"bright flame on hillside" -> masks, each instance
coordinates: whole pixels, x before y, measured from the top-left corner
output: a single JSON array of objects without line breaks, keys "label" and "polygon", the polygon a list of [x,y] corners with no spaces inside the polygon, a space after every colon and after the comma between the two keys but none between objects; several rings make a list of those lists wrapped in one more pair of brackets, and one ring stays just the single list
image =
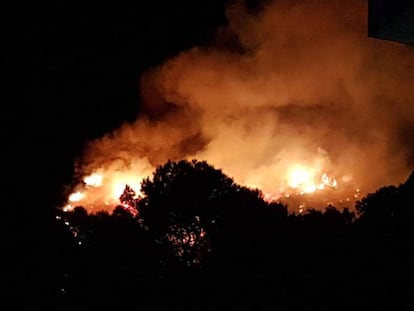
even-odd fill
[{"label": "bright flame on hillside", "polygon": [[314,169],[302,166],[295,166],[289,171],[288,180],[288,184],[290,188],[298,190],[301,193],[311,193],[316,191],[325,189],[326,187],[337,188],[337,182],[335,178],[330,178],[325,172],[318,178],[318,172]]},{"label": "bright flame on hillside", "polygon": [[238,184],[260,189],[268,200],[299,196],[297,204],[302,209],[314,204],[310,200],[304,205],[303,201],[311,197],[336,204],[342,200],[346,204],[386,184],[402,183],[413,168],[413,126],[414,115],[412,89],[414,81],[414,54],[411,47],[372,39],[366,36],[367,1],[354,0],[300,1],[277,0],[267,2],[260,14],[250,14],[240,1],[234,1],[227,10],[228,27],[217,32],[217,41],[212,40],[213,45],[192,48],[166,60],[163,64],[144,73],[140,79],[140,111],[135,121],[124,123],[111,133],[90,143],[82,158],[84,182],[75,189],[69,200],[70,206],[81,205],[93,212],[100,208],[111,211],[126,183],[139,192],[140,181],[154,171],[154,167],[166,162],[192,158],[204,160],[222,170]]},{"label": "bright flame on hillside", "polygon": [[99,173],[95,172],[97,173],[92,173],[92,174],[87,176],[82,180],[84,181],[86,185],[96,187],[100,187],[102,184],[103,175]]},{"label": "bright flame on hillside", "polygon": [[116,206],[121,204],[119,198],[123,193],[126,185],[130,186],[135,192],[137,197],[141,195],[141,182],[147,176],[143,175],[136,176],[133,172],[114,172],[99,170],[83,178],[83,183],[77,186],[75,191],[68,196],[68,204],[62,209],[65,211],[70,211],[77,206],[82,206],[91,212],[94,212],[102,210],[111,210]]},{"label": "bright flame on hillside", "polygon": [[[130,186],[135,192],[137,197],[142,196],[141,189],[141,183],[144,178],[148,177],[155,168],[148,166],[142,173],[137,175],[133,169],[115,170],[106,169],[101,168],[90,174],[83,177],[83,181],[68,197],[68,203],[64,208],[65,211],[70,211],[76,206],[83,206],[90,212],[105,210],[111,211],[116,205],[121,205],[120,198],[124,191],[126,185]],[[326,173],[321,173],[320,168],[296,164],[291,166],[285,170],[286,182],[282,183],[278,180],[268,181],[273,178],[270,176],[266,179],[259,180],[255,187],[248,183],[239,180],[235,180],[236,182],[249,187],[260,189],[263,193],[266,201],[272,201],[280,199],[282,197],[288,198],[292,195],[301,195],[306,194],[310,195],[328,188],[333,189],[338,189],[338,184],[335,178],[330,176]],[[269,188],[268,184],[273,184],[272,188]]]},{"label": "bright flame on hillside", "polygon": [[73,193],[69,196],[68,200],[71,202],[77,202],[81,201],[84,197],[84,194],[82,192],[78,191]]}]

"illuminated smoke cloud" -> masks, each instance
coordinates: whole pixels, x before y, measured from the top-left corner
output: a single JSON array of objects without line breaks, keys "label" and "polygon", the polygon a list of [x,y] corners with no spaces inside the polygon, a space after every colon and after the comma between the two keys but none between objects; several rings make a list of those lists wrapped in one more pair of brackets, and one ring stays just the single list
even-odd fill
[{"label": "illuminated smoke cloud", "polygon": [[228,27],[217,30],[217,42],[207,47],[197,47],[183,52],[143,75],[140,84],[142,103],[142,112],[134,123],[125,124],[111,134],[91,143],[85,152],[83,172],[89,174],[99,169],[108,172],[107,176],[119,171],[134,176],[149,174],[153,168],[169,159],[173,160],[194,158],[206,160],[242,184],[261,188],[264,192],[276,197],[290,186],[289,175],[297,166],[306,167],[318,178],[335,177],[339,187],[361,188],[364,194],[384,185],[403,182],[413,167],[408,160],[413,154],[413,145],[406,144],[411,138],[403,135],[414,122],[414,106],[412,92],[414,81],[414,49],[401,44],[382,41],[367,37],[367,1],[311,0],[295,1],[279,0],[268,4],[257,15],[250,15],[241,3],[235,3],[227,11]]}]

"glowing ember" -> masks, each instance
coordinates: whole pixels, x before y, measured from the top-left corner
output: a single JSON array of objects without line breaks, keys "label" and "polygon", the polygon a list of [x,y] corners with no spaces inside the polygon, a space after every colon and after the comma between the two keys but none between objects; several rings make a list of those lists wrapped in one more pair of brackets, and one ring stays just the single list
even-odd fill
[{"label": "glowing ember", "polygon": [[61,209],[65,212],[71,212],[69,211],[73,210],[74,206],[70,204],[68,204]]}]

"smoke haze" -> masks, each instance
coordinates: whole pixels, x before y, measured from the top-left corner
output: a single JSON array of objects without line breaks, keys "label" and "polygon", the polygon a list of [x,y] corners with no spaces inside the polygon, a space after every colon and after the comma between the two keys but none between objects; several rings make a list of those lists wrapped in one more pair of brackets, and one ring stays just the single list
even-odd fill
[{"label": "smoke haze", "polygon": [[111,134],[90,143],[84,154],[82,171],[86,174],[98,169],[114,171],[128,171],[132,174],[150,174],[152,168],[168,160],[191,159],[206,160],[243,185],[260,187],[264,192],[277,196],[287,187],[287,171],[294,165],[310,166],[317,174],[326,172],[337,179],[339,184],[346,184],[367,193],[387,184],[397,184],[404,181],[414,167],[408,160],[413,154],[412,135],[406,134],[414,123],[414,108],[412,88],[414,84],[414,48],[367,37],[367,1],[313,0],[292,1],[282,0],[269,3],[256,15],[249,14],[242,2],[233,3],[227,10],[228,26],[218,30],[215,42],[208,46],[196,47],[183,52],[143,75],[140,82],[142,112],[133,123],[125,124]]}]

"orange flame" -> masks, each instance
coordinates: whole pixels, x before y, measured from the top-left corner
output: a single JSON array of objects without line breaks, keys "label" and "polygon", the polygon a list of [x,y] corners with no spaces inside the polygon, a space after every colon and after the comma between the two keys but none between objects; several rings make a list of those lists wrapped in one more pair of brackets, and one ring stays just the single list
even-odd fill
[{"label": "orange flame", "polygon": [[[149,175],[149,168],[144,172],[137,176],[133,170],[117,170],[113,171],[101,168],[83,178],[83,184],[78,186],[76,190],[68,196],[68,204],[62,209],[65,211],[70,211],[76,206],[83,206],[89,211],[105,210],[110,211],[117,205],[121,205],[119,199],[123,192],[127,184],[135,191],[136,197],[144,195],[141,192],[141,183],[144,178]],[[291,195],[296,194],[309,194],[329,188],[337,189],[338,185],[337,180],[326,173],[320,173],[319,168],[298,164],[294,164],[288,169],[286,174],[287,178],[287,186],[278,186],[279,191],[273,193],[264,191],[264,198],[268,201],[273,201],[279,199],[282,195],[287,198]],[[254,188],[262,189],[259,182]],[[253,185],[246,185],[251,187]]]},{"label": "orange flame", "polygon": [[289,170],[288,175],[288,184],[289,188],[297,190],[300,194],[307,193],[312,193],[318,190],[322,190],[327,187],[334,188],[338,188],[338,183],[334,177],[329,177],[327,173],[318,174],[318,171],[314,168],[301,165],[295,165]]},{"label": "orange flame", "polygon": [[119,199],[123,192],[126,185],[130,186],[135,192],[137,197],[141,195],[141,183],[144,178],[149,175],[150,170],[148,169],[137,173],[135,169],[122,169],[100,168],[92,173],[83,177],[83,183],[77,186],[75,190],[68,197],[68,202],[63,208],[64,211],[71,211],[76,206],[82,206],[91,212],[101,211],[102,210],[110,211],[116,206],[121,204]]}]

